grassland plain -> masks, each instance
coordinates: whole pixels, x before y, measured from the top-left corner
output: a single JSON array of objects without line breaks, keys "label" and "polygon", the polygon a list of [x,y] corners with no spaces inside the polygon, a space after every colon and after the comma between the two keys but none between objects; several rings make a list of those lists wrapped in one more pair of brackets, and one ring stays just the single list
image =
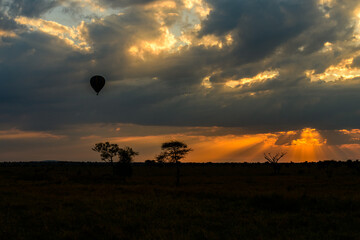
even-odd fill
[{"label": "grassland plain", "polygon": [[171,165],[160,166],[156,165],[134,164],[134,176],[124,183],[113,176],[112,169],[104,164],[78,163],[0,163],[0,239],[185,239],[360,239],[360,176],[348,163],[335,163],[325,166],[318,164],[283,164],[280,175],[272,176],[272,168],[267,164],[181,164],[181,185],[175,188],[175,168]]}]

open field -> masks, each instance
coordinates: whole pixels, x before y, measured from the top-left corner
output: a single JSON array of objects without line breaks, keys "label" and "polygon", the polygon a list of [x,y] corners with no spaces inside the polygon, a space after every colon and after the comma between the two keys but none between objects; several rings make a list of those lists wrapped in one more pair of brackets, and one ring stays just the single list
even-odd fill
[{"label": "open field", "polygon": [[104,164],[68,163],[1,163],[0,168],[0,239],[360,239],[360,175],[350,163],[312,164],[283,164],[280,175],[274,176],[269,165],[265,164],[181,164],[181,185],[175,188],[175,168],[170,165],[163,166],[139,164],[134,164],[134,176],[124,183],[112,175],[112,169]]}]

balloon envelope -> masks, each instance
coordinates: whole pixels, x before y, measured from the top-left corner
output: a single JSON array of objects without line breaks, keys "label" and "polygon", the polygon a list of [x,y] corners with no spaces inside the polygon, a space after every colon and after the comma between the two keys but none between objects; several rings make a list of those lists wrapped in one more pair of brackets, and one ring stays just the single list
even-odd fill
[{"label": "balloon envelope", "polygon": [[105,81],[104,77],[97,75],[95,76],[94,76],[90,79],[90,83],[93,89],[96,91],[97,95],[98,95],[98,94],[104,86],[105,85]]}]

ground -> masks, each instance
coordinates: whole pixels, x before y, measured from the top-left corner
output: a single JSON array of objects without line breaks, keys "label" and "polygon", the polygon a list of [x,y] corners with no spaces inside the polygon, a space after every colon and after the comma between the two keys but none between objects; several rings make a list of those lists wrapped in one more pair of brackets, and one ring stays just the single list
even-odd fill
[{"label": "ground", "polygon": [[273,175],[271,166],[267,164],[181,164],[181,183],[179,187],[175,187],[175,169],[172,165],[134,164],[133,169],[133,177],[124,181],[113,175],[111,167],[102,164],[80,163],[58,163],[0,163],[0,239],[186,239],[360,239],[360,177],[353,164],[335,162],[328,164],[283,164],[279,175]]}]

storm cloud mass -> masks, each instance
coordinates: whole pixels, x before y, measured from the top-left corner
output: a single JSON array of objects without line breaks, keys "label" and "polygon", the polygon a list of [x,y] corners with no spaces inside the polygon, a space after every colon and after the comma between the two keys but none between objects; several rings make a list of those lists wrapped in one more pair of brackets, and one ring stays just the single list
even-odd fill
[{"label": "storm cloud mass", "polygon": [[[163,1],[59,0],[10,1],[0,0],[0,129],[20,129],[26,131],[57,131],[68,126],[105,123],[110,124],[125,123],[141,125],[185,127],[226,127],[239,128],[248,133],[268,133],[310,127],[325,131],[360,128],[360,3],[356,0],[190,0]],[[97,74],[103,75],[108,82],[98,97],[88,85],[90,77]]]}]

